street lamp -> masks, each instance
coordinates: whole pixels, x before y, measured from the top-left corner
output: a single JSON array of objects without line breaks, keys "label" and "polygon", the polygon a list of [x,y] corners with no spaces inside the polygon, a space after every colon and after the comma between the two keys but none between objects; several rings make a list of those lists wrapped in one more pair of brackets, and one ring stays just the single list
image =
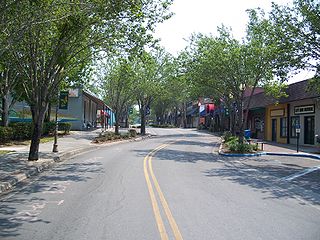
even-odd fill
[{"label": "street lamp", "polygon": [[[57,101],[56,105],[55,118],[55,124],[54,139],[53,149],[52,152],[58,152],[58,145],[57,141],[58,135],[58,117],[59,101],[59,92],[58,90]],[[50,108],[49,111],[51,110]]]}]

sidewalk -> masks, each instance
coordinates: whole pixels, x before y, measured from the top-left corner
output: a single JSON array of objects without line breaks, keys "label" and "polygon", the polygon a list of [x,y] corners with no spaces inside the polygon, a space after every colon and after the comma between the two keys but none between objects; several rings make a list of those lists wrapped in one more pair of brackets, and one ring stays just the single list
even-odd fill
[{"label": "sidewalk", "polygon": [[[265,152],[284,153],[293,154],[297,153],[297,146],[292,144],[284,144],[269,142],[265,142],[264,146],[264,150]],[[320,156],[320,146],[316,147],[317,146],[311,147],[313,146],[299,146],[299,153],[317,154],[318,155]]]},{"label": "sidewalk", "polygon": [[52,167],[56,163],[54,162],[62,161],[75,155],[99,147],[91,142],[93,138],[97,136],[101,132],[101,128],[93,131],[73,131],[70,135],[58,138],[58,153],[52,153],[53,141],[41,144],[40,143],[39,152],[39,161],[28,161],[29,146],[24,146],[18,145],[6,147],[0,147],[0,150],[7,150],[12,152],[5,154],[0,154],[0,193],[4,192],[12,188],[17,183],[31,176],[36,175],[44,170]]}]

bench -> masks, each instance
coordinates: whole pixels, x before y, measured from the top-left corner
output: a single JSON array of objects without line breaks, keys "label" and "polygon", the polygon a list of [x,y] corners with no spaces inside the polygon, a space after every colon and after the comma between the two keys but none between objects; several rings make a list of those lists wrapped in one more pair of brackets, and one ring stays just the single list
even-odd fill
[{"label": "bench", "polygon": [[260,139],[253,139],[249,138],[251,139],[247,139],[247,142],[250,144],[254,144],[258,147],[256,148],[259,149],[259,145],[262,147],[260,148],[262,152],[264,150],[264,146],[265,142],[264,142]]}]

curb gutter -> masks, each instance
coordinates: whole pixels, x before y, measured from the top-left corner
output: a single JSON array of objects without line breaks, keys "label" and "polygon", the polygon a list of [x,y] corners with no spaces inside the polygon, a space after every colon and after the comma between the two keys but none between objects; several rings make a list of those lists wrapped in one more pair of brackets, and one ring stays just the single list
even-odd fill
[{"label": "curb gutter", "polygon": [[299,157],[303,157],[315,159],[320,160],[320,156],[314,154],[302,153],[290,153],[278,152],[280,153],[274,152],[267,152],[251,153],[247,154],[235,153],[224,153],[222,150],[222,143],[220,143],[219,152],[218,150],[219,155],[230,157],[250,157],[267,155],[280,156],[286,156]]}]

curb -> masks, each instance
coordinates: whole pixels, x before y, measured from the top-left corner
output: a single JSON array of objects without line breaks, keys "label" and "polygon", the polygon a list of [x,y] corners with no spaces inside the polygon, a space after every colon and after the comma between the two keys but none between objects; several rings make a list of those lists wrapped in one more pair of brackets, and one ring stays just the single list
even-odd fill
[{"label": "curb", "polygon": [[235,153],[224,153],[222,150],[222,143],[220,143],[219,152],[218,150],[219,155],[230,157],[247,157],[262,156],[266,155],[277,156],[284,156],[299,157],[303,157],[315,159],[320,160],[320,156],[312,154],[304,153],[290,153],[278,152],[280,153],[274,152],[269,152],[251,153],[247,154]]},{"label": "curb", "polygon": [[60,155],[56,155],[52,157],[52,159],[46,161],[38,166],[30,167],[30,169],[25,170],[21,170],[17,173],[11,174],[1,179],[0,188],[0,195],[6,193],[14,188],[14,186],[30,177],[38,175],[42,172],[49,169],[53,168],[56,163],[62,162],[68,160],[74,156],[86,153],[97,149],[102,147],[107,146],[113,145],[121,143],[141,141],[148,138],[153,137],[150,135],[141,136],[133,139],[128,140],[111,142],[107,144],[103,145],[94,145],[82,148],[77,149],[63,153]]}]

